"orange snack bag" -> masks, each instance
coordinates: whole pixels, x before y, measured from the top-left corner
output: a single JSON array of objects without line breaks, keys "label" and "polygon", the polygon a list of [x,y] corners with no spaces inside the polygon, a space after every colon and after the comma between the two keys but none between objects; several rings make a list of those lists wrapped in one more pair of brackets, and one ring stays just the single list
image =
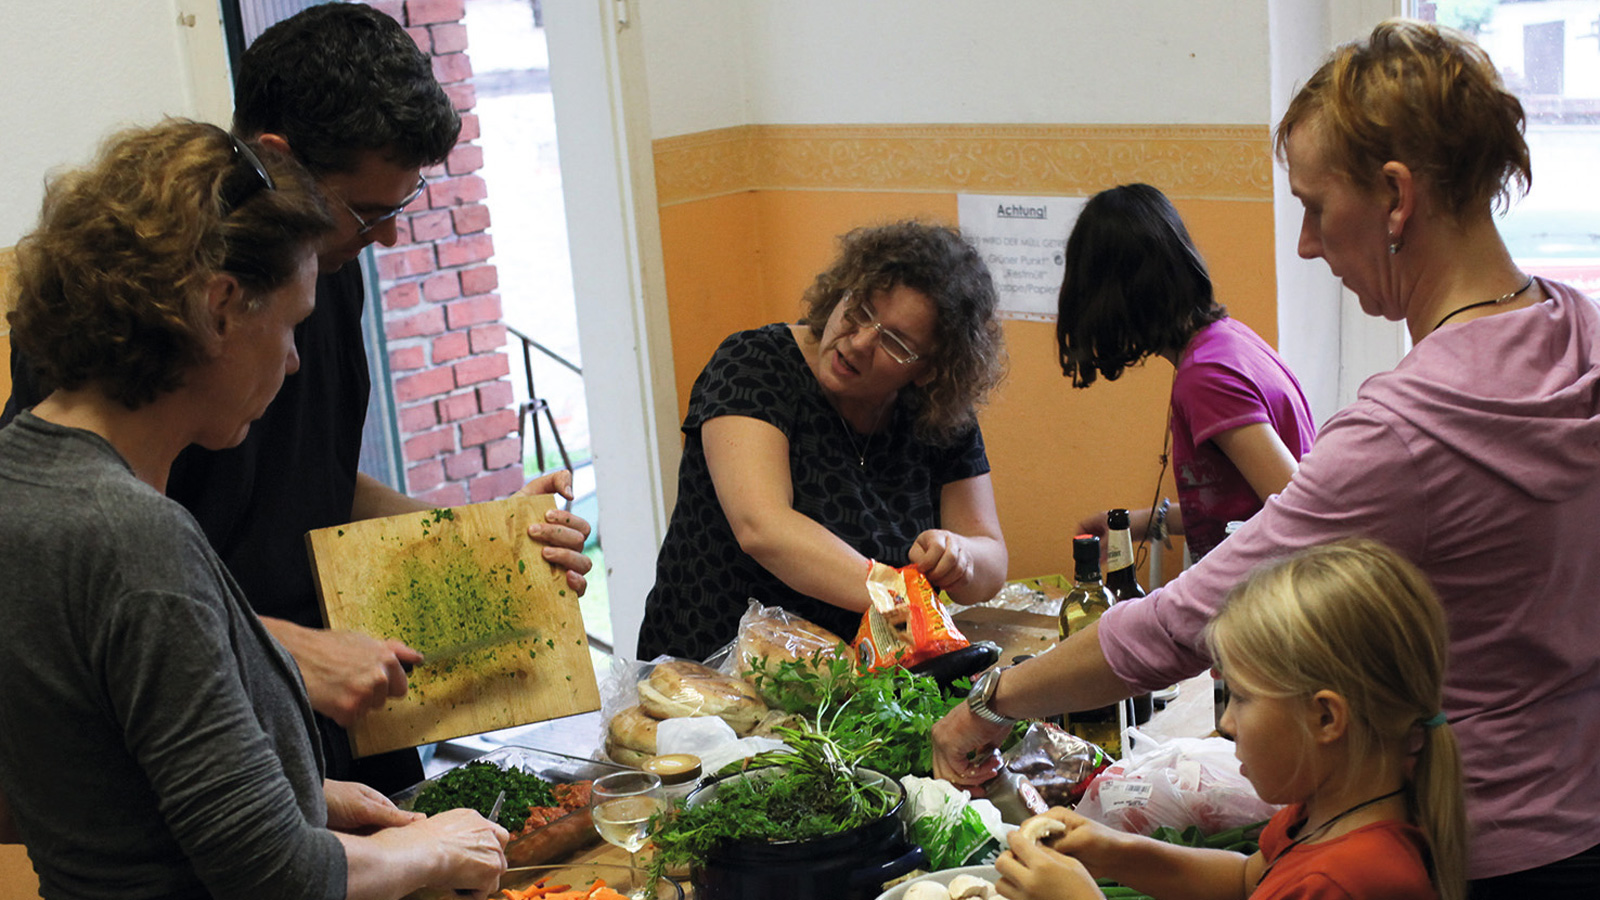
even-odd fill
[{"label": "orange snack bag", "polygon": [[908,667],[971,644],[957,628],[935,590],[916,566],[911,565],[898,569],[871,561],[866,581],[872,604],[864,615],[853,644],[861,668],[872,670],[896,665]]}]

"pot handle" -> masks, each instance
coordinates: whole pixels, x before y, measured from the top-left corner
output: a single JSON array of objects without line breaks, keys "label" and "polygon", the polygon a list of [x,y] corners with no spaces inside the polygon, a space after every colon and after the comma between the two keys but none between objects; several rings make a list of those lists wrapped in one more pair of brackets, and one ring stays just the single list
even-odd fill
[{"label": "pot handle", "polygon": [[928,861],[926,853],[920,845],[912,844],[906,853],[897,858],[870,868],[853,871],[849,878],[849,885],[852,889],[870,886],[880,891],[883,883],[899,877],[917,868],[925,866]]}]

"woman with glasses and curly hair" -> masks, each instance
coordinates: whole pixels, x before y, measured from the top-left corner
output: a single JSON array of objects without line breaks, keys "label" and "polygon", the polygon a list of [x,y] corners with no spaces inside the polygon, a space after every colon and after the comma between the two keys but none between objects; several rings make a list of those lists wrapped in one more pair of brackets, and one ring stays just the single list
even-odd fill
[{"label": "woman with glasses and curly hair", "polygon": [[728,337],[696,380],[683,427],[685,437],[677,503],[660,553],[637,650],[641,660],[663,654],[702,659],[731,640],[750,599],[781,607],[849,638],[869,603],[865,582],[869,559],[895,566],[914,564],[957,603],[987,600],[1002,586],[1007,562],[976,413],[1003,372],[1003,341],[992,280],[978,252],[952,229],[912,221],[854,230],[842,238],[841,254],[805,293],[806,316],[799,324],[774,324]]},{"label": "woman with glasses and curly hair", "polygon": [[507,832],[474,812],[459,809],[430,819],[402,811],[365,785],[325,780],[311,708],[298,667],[257,618],[192,516],[164,494],[172,461],[190,443],[217,450],[238,445],[299,362],[293,333],[313,310],[318,248],[333,224],[308,176],[293,161],[210,125],[174,121],[113,136],[92,166],[60,176],[48,188],[39,227],[18,245],[18,303],[9,317],[14,337],[55,389],[0,434],[0,659],[0,833],[26,844],[46,898],[396,898],[423,887],[457,888],[481,899],[497,887]]}]

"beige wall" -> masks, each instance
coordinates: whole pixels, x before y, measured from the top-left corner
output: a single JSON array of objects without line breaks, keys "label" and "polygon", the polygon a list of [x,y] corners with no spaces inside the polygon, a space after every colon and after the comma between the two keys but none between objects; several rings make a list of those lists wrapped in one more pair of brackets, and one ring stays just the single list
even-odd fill
[{"label": "beige wall", "polygon": [[37,216],[46,174],[58,166],[86,163],[99,143],[113,128],[157,122],[162,116],[182,116],[225,123],[229,117],[231,89],[226,72],[218,4],[213,0],[54,0],[28,6],[27,13],[11,16],[0,37],[0,107],[0,157],[7,161],[0,183],[0,246],[10,246],[32,227]]},{"label": "beige wall", "polygon": [[[830,261],[836,235],[858,225],[915,215],[954,224],[959,193],[1084,196],[1129,180],[1151,182],[1172,196],[1211,263],[1223,303],[1271,342],[1278,338],[1273,232],[1268,3],[1258,0],[1162,0],[1134,5],[1025,0],[1001,5],[965,0],[820,1],[806,4],[688,0],[668,10],[647,5],[643,22],[676,392],[681,415],[694,378],[719,341],[731,331],[795,317],[801,290]],[[1010,377],[982,417],[1014,577],[1063,571],[1075,522],[1097,509],[1148,504],[1158,474],[1170,370],[1160,361],[1089,391],[1074,391],[1059,373],[1052,323],[1009,321]]]}]

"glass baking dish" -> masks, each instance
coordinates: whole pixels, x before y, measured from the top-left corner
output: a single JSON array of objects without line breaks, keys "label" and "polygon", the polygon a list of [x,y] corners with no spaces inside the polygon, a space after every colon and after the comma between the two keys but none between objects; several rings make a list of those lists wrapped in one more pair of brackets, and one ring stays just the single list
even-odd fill
[{"label": "glass baking dish", "polygon": [[[592,823],[589,808],[584,808],[569,813],[513,839],[506,849],[508,865],[516,867],[566,861],[572,854],[599,844],[601,840]],[[506,769],[514,768],[552,783],[562,784],[592,780],[606,774],[627,770],[625,766],[525,747],[504,746],[467,762],[487,762]],[[405,789],[390,798],[399,806],[408,810],[421,792],[444,776],[446,772]],[[487,815],[488,809],[478,811]]]}]

